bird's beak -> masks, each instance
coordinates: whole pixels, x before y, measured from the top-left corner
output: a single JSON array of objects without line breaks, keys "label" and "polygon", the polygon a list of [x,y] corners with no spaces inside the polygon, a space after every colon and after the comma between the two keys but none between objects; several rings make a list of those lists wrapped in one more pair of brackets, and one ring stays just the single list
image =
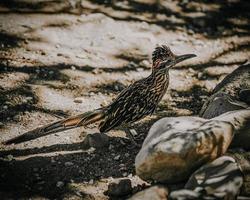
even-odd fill
[{"label": "bird's beak", "polygon": [[162,62],[162,63],[160,64],[165,65],[166,69],[168,69],[176,65],[176,64],[185,60],[188,59],[195,57],[197,56],[194,54],[184,54],[186,55],[175,56],[175,58],[171,61],[167,60]]},{"label": "bird's beak", "polygon": [[176,56],[175,61],[174,59],[174,64],[176,64],[183,61],[191,58],[196,57],[196,55],[194,54],[186,54],[184,55]]}]

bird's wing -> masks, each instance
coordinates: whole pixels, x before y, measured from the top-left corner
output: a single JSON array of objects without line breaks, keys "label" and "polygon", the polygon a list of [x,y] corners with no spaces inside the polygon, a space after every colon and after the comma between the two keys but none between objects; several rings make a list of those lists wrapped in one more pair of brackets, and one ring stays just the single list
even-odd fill
[{"label": "bird's wing", "polygon": [[121,125],[123,123],[133,122],[136,121],[149,114],[151,114],[155,108],[156,104],[149,97],[150,93],[146,84],[142,82],[135,82],[135,83],[126,89],[121,92],[120,94],[108,108],[107,110],[108,110],[105,120],[100,124],[99,129],[100,127],[100,132],[106,132],[117,126]]}]

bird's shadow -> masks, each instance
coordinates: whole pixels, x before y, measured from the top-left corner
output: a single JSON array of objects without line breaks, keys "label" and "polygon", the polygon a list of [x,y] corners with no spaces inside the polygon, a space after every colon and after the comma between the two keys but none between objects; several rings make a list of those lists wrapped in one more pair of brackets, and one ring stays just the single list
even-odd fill
[{"label": "bird's shadow", "polygon": [[[64,195],[66,193],[70,192],[67,184],[71,182],[78,183],[82,183],[90,181],[92,179],[95,181],[102,178],[115,177],[123,177],[124,173],[128,174],[130,173],[135,174],[134,165],[135,156],[139,150],[139,147],[135,147],[132,151],[129,147],[130,141],[124,138],[116,137],[109,137],[110,142],[109,146],[94,150],[88,149],[84,146],[83,142],[71,144],[58,144],[41,148],[17,149],[0,152],[0,175],[1,173],[0,185],[1,191],[8,192],[15,198],[21,198],[37,195],[48,198],[57,198]],[[56,186],[58,182],[62,182],[64,186],[60,187]],[[16,159],[8,160],[11,154]],[[25,156],[27,158],[20,158]],[[115,157],[118,158],[114,160]]]}]

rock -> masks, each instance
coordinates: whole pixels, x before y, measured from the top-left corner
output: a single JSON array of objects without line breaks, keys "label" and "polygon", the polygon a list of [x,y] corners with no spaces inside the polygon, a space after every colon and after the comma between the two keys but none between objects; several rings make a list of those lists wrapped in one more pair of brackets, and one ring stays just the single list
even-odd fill
[{"label": "rock", "polygon": [[250,167],[249,154],[247,153],[234,153],[229,155],[231,156],[236,160],[239,165],[241,170],[242,170],[243,176],[243,184],[240,190],[240,194],[246,196],[250,196],[250,175],[249,170],[250,172]]},{"label": "rock", "polygon": [[74,165],[72,162],[66,162],[63,164],[67,167]]},{"label": "rock", "polygon": [[127,177],[128,175],[127,171],[126,173],[125,171],[122,175],[123,177]]},{"label": "rock", "polygon": [[56,186],[60,188],[64,186],[64,182],[60,181],[59,180],[56,184]]},{"label": "rock", "polygon": [[234,200],[238,194],[241,187],[243,183],[243,175],[240,168],[233,158],[228,156],[223,156],[210,163],[203,166],[199,169],[192,175],[188,181],[185,186],[185,190],[181,190],[173,192],[170,195],[171,198],[180,200],[189,199],[229,199]]},{"label": "rock", "polygon": [[212,93],[213,93],[203,105],[201,110],[199,114],[201,117],[209,119],[220,115],[229,111],[241,109],[250,106],[249,102],[250,100],[250,64],[246,64],[239,67],[230,74],[225,77],[214,89]]},{"label": "rock", "polygon": [[114,160],[119,160],[120,159],[120,155],[118,155],[114,157]]},{"label": "rock", "polygon": [[201,194],[197,192],[190,190],[184,189],[180,189],[182,190],[179,190],[171,192],[169,196],[171,200],[193,200],[191,199],[195,200],[202,199]]},{"label": "rock", "polygon": [[196,117],[178,117],[164,118],[155,123],[151,128],[136,158],[135,162],[136,172],[139,177],[144,180],[153,180],[157,182],[170,183],[174,183],[186,180],[194,171],[204,164],[217,158],[223,155],[226,151],[231,142],[234,135],[243,130],[249,125],[250,115],[250,110],[241,110],[237,111],[229,112],[215,118],[208,120]]},{"label": "rock", "polygon": [[132,191],[132,184],[130,179],[120,179],[118,180],[117,180],[109,184],[108,189],[106,193],[108,194],[106,195],[113,196],[124,196],[130,194]]},{"label": "rock", "polygon": [[246,102],[248,104],[250,104],[250,89],[242,89],[239,93],[239,97],[241,101]]},{"label": "rock", "polygon": [[230,147],[242,148],[248,150],[250,149],[250,142],[249,144],[250,136],[250,108],[247,108],[249,109],[234,111],[228,112],[224,114],[212,119],[217,119],[222,120],[229,123],[233,124],[235,130],[235,134],[231,144],[230,143]]},{"label": "rock", "polygon": [[85,138],[83,142],[84,147],[88,148],[92,147],[98,149],[105,147],[109,145],[109,138],[106,134],[100,133],[95,133],[93,134],[88,134]]},{"label": "rock", "polygon": [[164,188],[166,187],[156,186],[152,186],[154,187],[151,187],[142,191],[137,193],[130,198],[128,199],[131,200],[167,200],[168,193],[168,189]]},{"label": "rock", "polygon": [[74,102],[77,103],[82,103],[83,102],[83,98],[82,97],[78,97],[74,99]]},{"label": "rock", "polygon": [[240,101],[234,100],[230,97],[230,95],[223,93],[216,93],[213,97],[212,101],[209,102],[209,106],[205,109],[202,115],[203,118],[209,119],[220,115],[226,112],[231,111],[243,109],[248,107],[249,106],[245,103]]},{"label": "rock", "polygon": [[174,200],[202,199],[210,199],[214,200],[219,199],[236,199],[236,198],[243,183],[243,175],[240,168],[233,158],[228,156],[223,156],[203,166],[195,172],[193,174],[185,185],[185,189],[174,191],[170,193],[170,198]]}]

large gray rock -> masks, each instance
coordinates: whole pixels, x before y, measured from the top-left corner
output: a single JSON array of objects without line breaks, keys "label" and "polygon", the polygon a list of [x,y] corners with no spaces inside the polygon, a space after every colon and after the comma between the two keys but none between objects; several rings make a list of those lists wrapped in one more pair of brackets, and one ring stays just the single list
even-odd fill
[{"label": "large gray rock", "polygon": [[197,117],[178,117],[164,118],[155,123],[150,130],[149,133],[144,142],[141,149],[136,157],[135,164],[137,175],[144,180],[153,180],[157,182],[170,183],[175,183],[185,180],[196,170],[202,165],[219,157],[225,153],[232,140],[233,136],[242,130],[249,124],[250,114],[250,110],[240,110],[229,112],[209,120]]},{"label": "large gray rock", "polygon": [[238,194],[241,187],[243,183],[243,176],[242,172],[240,168],[233,158],[228,156],[223,156],[203,166],[199,170],[195,171],[186,184],[184,190],[173,191],[170,195],[171,199],[181,200],[192,199],[221,199],[234,200]]},{"label": "large gray rock", "polygon": [[168,193],[168,189],[164,187],[158,186],[154,186],[152,187],[151,187],[142,191],[137,193],[130,198],[129,200],[167,200],[168,198],[167,199]]},{"label": "large gray rock", "polygon": [[220,115],[229,111],[237,110],[249,107],[250,105],[250,64],[246,64],[239,67],[230,74],[225,77],[214,89],[211,96],[208,99],[203,105],[199,115],[204,118],[209,119]]}]

